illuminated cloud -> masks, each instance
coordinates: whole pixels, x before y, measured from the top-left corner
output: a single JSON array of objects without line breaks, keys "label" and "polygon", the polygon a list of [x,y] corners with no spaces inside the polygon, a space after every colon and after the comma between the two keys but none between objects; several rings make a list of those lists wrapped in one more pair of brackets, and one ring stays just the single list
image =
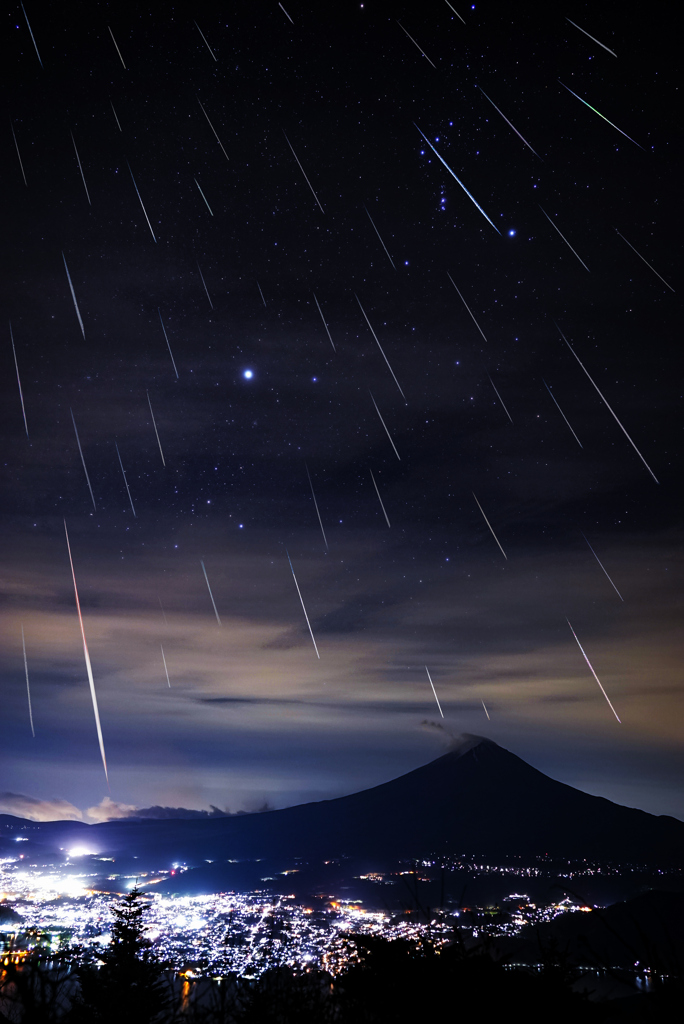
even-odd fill
[{"label": "illuminated cloud", "polygon": [[36,821],[71,820],[82,820],[83,816],[81,811],[68,801],[59,799],[45,800],[21,794],[9,792],[0,792],[0,812]]}]

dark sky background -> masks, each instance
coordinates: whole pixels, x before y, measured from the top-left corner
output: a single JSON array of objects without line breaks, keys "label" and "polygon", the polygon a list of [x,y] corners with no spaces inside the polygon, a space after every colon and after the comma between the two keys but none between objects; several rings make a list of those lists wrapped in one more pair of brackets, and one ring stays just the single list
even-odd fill
[{"label": "dark sky background", "polygon": [[[2,530],[1,811],[45,817],[86,815],[86,821],[154,806],[240,810],[336,796],[390,779],[435,757],[462,731],[487,735],[557,779],[648,811],[684,815],[681,544],[682,416],[678,251],[680,194],[675,6],[663,3],[632,17],[623,5],[454,4],[427,2],[311,4],[298,0],[186,5],[26,2],[35,48],[20,4],[6,13],[2,147]],[[100,759],[64,530],[68,526],[108,760],[110,789]],[[565,621],[569,619],[619,717],[618,724]],[[555,320],[610,404],[627,437],[562,339]],[[285,552],[290,555],[320,654],[317,659]],[[423,140],[418,125],[495,226],[489,222]],[[24,628],[35,738],[31,732],[22,646]],[[26,436],[8,321],[12,328],[28,427]],[[70,411],[76,423],[96,507],[88,489]],[[361,302],[405,400],[358,306]],[[428,666],[444,715],[442,720],[424,668]],[[307,466],[327,539],[319,527]]]}]

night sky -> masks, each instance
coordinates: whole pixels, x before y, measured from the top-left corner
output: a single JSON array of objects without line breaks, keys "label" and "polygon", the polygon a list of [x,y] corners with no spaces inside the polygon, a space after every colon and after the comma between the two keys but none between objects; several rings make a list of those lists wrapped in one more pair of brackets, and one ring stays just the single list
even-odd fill
[{"label": "night sky", "polygon": [[[68,4],[25,2],[9,9],[4,24],[2,163],[2,553],[0,811],[43,818],[83,815],[86,821],[152,807],[253,809],[337,796],[388,780],[438,756],[463,732],[489,736],[558,780],[633,806],[684,817],[681,551],[682,391],[676,251],[681,233],[674,5],[658,4],[632,17],[622,4],[514,4],[380,3]],[[110,773],[108,787],[101,760],[65,535],[66,519]],[[569,620],[621,722],[612,713],[568,625]],[[318,649],[318,659],[288,560],[289,555]],[[23,627],[30,684],[32,733],[22,646]]]}]

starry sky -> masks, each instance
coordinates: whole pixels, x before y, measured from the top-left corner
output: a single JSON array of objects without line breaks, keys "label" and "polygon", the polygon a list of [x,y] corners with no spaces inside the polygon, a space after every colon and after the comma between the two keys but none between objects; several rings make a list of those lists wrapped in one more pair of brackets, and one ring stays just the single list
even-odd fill
[{"label": "starry sky", "polygon": [[[2,146],[2,531],[0,812],[93,820],[157,806],[237,812],[337,796],[388,780],[438,756],[463,732],[489,736],[558,780],[633,806],[684,817],[681,550],[682,388],[677,356],[679,243],[674,8],[661,4],[638,18],[616,3],[540,7],[536,4],[239,2],[230,4],[27,3],[6,11]],[[65,534],[66,521],[97,698],[110,784],[101,760]]]}]

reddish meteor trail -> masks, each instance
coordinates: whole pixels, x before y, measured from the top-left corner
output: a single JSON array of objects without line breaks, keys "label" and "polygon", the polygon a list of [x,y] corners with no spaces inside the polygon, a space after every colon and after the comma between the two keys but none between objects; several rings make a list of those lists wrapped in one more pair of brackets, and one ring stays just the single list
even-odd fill
[{"label": "reddish meteor trail", "polygon": [[618,722],[622,724],[607,694],[593,668],[575,632],[570,622],[566,619],[576,641],[580,649],[589,668],[614,715]]},{"label": "reddish meteor trail", "polygon": [[75,592],[75,597],[83,643],[84,653],[92,700],[101,756],[107,783],[109,785],[107,765],[95,688],[92,670],[84,628],[72,557],[71,552],[66,521],[64,520],[66,538]]}]

